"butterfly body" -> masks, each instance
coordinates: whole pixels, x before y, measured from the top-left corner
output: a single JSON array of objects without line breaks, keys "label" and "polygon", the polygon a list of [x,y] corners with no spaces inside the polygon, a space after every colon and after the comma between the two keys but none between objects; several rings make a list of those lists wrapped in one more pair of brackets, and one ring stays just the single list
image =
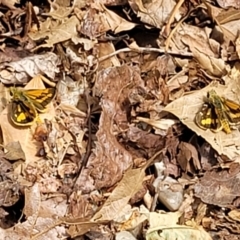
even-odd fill
[{"label": "butterfly body", "polygon": [[15,125],[22,126],[27,126],[32,125],[34,121],[38,118],[38,113],[42,113],[46,111],[46,106],[50,103],[53,98],[55,94],[55,89],[53,88],[39,89],[27,89],[29,90],[14,88],[16,87],[11,87],[10,90],[10,94],[12,97],[12,102],[10,112],[11,119]]}]

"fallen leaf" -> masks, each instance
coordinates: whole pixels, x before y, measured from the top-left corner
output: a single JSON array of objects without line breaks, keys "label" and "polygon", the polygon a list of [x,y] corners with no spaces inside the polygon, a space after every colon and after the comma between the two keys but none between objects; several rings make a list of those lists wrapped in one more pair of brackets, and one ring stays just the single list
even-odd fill
[{"label": "fallen leaf", "polygon": [[234,79],[232,79],[231,84],[226,87],[217,83],[213,83],[208,86],[200,91],[196,91],[190,94],[188,94],[174,101],[165,107],[164,111],[168,111],[172,113],[178,117],[182,123],[183,123],[189,128],[193,130],[198,135],[204,138],[220,155],[222,154],[226,156],[231,160],[239,158],[240,154],[240,145],[239,141],[240,133],[237,129],[228,134],[222,131],[215,133],[209,130],[204,130],[199,128],[195,123],[195,118],[196,114],[200,109],[204,101],[204,98],[211,89],[215,89],[218,95],[226,97],[234,101],[238,102],[237,95],[233,91],[232,85],[234,86]]},{"label": "fallen leaf", "polygon": [[[9,144],[13,142],[19,142],[24,153],[26,157],[26,164],[30,163],[31,162],[37,161],[38,157],[37,158],[36,154],[41,147],[42,147],[40,143],[33,139],[34,130],[33,130],[36,125],[36,123],[31,126],[31,128],[29,127],[16,127],[16,126],[12,124],[11,120],[9,120],[8,116],[9,116],[8,112],[9,110],[8,106],[7,106],[0,116],[1,128],[2,130],[4,143],[5,145]],[[26,89],[33,89],[44,88],[44,86],[42,82],[39,78],[34,78],[26,87]],[[47,113],[40,114],[40,118],[43,120],[44,119],[52,119],[54,115],[55,117],[55,112],[52,104],[49,104]]]}]

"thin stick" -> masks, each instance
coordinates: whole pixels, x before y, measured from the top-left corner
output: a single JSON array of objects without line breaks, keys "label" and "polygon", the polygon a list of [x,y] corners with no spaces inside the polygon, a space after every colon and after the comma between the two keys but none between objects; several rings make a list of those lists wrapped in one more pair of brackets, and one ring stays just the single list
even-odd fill
[{"label": "thin stick", "polygon": [[193,57],[193,54],[189,52],[187,52],[167,51],[167,52],[163,49],[155,48],[150,48],[141,47],[137,48],[126,48],[120,49],[105,56],[103,56],[98,59],[100,63],[101,62],[104,61],[109,58],[110,58],[120,53],[127,52],[132,52],[145,53],[154,52],[163,53],[167,53],[173,55],[176,55],[188,57]]}]

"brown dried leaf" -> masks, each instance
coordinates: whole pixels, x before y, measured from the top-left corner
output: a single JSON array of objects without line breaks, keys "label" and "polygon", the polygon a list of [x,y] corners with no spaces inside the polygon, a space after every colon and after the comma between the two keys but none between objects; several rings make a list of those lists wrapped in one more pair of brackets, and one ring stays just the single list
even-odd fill
[{"label": "brown dried leaf", "polygon": [[215,156],[215,150],[212,148],[211,147],[209,143],[205,142],[201,147],[200,146],[199,153],[201,157],[200,161],[201,163],[202,169],[206,171],[211,169],[218,164],[217,158]]},{"label": "brown dried leaf", "polygon": [[183,171],[189,172],[193,174],[197,171],[195,170],[200,170],[201,168],[201,166],[198,157],[198,153],[196,149],[193,145],[190,144],[185,142],[181,142],[179,145],[179,152],[177,156],[177,160]]},{"label": "brown dried leaf", "polygon": [[68,224],[70,224],[70,227],[68,232],[72,238],[74,238],[78,236],[80,236],[90,231],[90,229],[102,224],[106,224],[108,222],[100,221],[96,221],[94,222],[85,220],[85,219],[78,219],[70,220],[72,219],[67,219],[64,221]]},{"label": "brown dried leaf", "polygon": [[[0,184],[0,206],[9,207],[15,204],[19,199],[20,192],[19,191],[19,186],[18,182],[7,179],[8,180],[1,181]],[[3,176],[2,174],[1,178],[7,176]]]},{"label": "brown dried leaf", "polygon": [[240,197],[239,190],[239,183],[240,185],[239,178],[240,180],[239,174],[240,168],[238,164],[237,168],[234,164],[234,170],[236,170],[232,173],[227,170],[225,170],[219,171],[215,170],[208,172],[206,172],[204,176],[200,179],[200,182],[196,184],[194,188],[195,190],[195,195],[200,198],[204,202],[210,204],[217,205],[221,207],[228,207],[233,204],[233,201],[238,197]]},{"label": "brown dried leaf", "polygon": [[[106,43],[99,43],[97,46],[99,53],[99,58],[105,56],[106,56],[110,54],[115,51],[115,48],[113,44],[108,42]],[[112,57],[107,59],[106,60],[99,63],[99,70],[108,68],[109,67],[116,66],[120,66],[120,62],[118,58],[115,56]]]},{"label": "brown dried leaf", "polygon": [[[95,188],[99,189],[105,187],[109,187],[117,183],[121,178],[124,171],[129,168],[132,163],[132,156],[124,147],[120,145],[116,138],[116,132],[129,129],[127,117],[128,106],[129,104],[127,100],[130,92],[135,85],[139,87],[144,86],[144,83],[139,74],[138,68],[130,67],[123,65],[124,66],[105,69],[100,72],[96,81],[94,90],[96,95],[102,95],[102,112],[100,120],[99,130],[96,135],[98,140],[96,143],[96,149],[90,157],[88,163],[87,168],[82,175],[82,179],[77,180],[78,187],[83,191],[89,191],[90,189],[94,189],[93,182],[95,182]],[[159,141],[158,146],[163,144]]]},{"label": "brown dried leaf", "polygon": [[179,30],[181,35],[181,41],[188,46],[189,46],[190,50],[195,49],[199,52],[209,57],[218,57],[219,53],[220,52],[213,52],[214,49],[211,48],[209,41],[209,37],[210,33],[209,32],[208,36],[205,29],[199,29],[199,27],[183,24]]},{"label": "brown dried leaf", "polygon": [[240,222],[240,211],[238,210],[233,210],[229,212],[228,215],[229,217],[235,221],[236,221]]},{"label": "brown dried leaf", "polygon": [[[1,236],[5,236],[10,239],[33,239],[33,238],[41,240],[48,239],[56,240],[63,237],[64,234],[66,234],[66,230],[64,226],[60,227],[60,226],[56,227],[60,220],[55,220],[55,219],[52,213],[51,217],[38,216],[41,208],[41,201],[40,190],[38,184],[36,184],[29,189],[25,189],[25,205],[24,212],[27,216],[27,220],[23,222],[16,224],[14,228],[10,228],[4,231]],[[51,210],[55,211],[54,210],[55,206],[52,201],[52,206]]]},{"label": "brown dried leaf", "polygon": [[105,23],[108,27],[109,25],[109,30],[111,30],[115,33],[119,33],[120,32],[129,30],[133,29],[136,25],[135,23],[127,21],[123,18],[122,18],[114,12],[108,9],[103,5],[101,5],[105,14],[103,15],[105,15],[104,20],[105,18]]},{"label": "brown dried leaf", "polygon": [[155,134],[149,133],[151,132],[144,131],[138,128],[131,125],[130,125],[129,129],[127,133],[127,136],[131,142],[136,142],[137,146],[141,149],[146,149],[148,152],[152,150],[155,154],[157,148],[157,150],[158,150],[163,148],[165,144],[164,138]]},{"label": "brown dried leaf", "polygon": [[88,11],[84,19],[83,20],[81,27],[81,33],[91,38],[94,38],[105,33],[110,30],[114,32],[114,33],[118,33],[122,31],[126,31],[134,28],[136,25],[135,23],[128,21],[118,15],[113,11],[112,11],[105,7],[102,3],[97,3],[97,1],[94,5],[94,10],[93,8]]},{"label": "brown dried leaf", "polygon": [[[96,148],[94,152],[90,157],[89,161],[88,168],[91,173],[90,174],[95,181],[95,185],[97,189],[105,188],[110,187],[117,183],[121,178],[124,171],[130,167],[132,163],[132,157],[130,153],[126,151],[124,147],[120,145],[115,136],[112,132],[110,127],[111,125],[111,119],[105,111],[103,110],[100,121],[100,128],[97,134],[98,141],[96,144]],[[84,182],[81,184],[85,184]]]},{"label": "brown dried leaf", "polygon": [[8,143],[5,147],[5,148],[7,151],[4,156],[7,159],[12,161],[17,160],[25,160],[26,158],[25,159],[25,154],[22,149],[20,143],[21,142],[12,142]]}]

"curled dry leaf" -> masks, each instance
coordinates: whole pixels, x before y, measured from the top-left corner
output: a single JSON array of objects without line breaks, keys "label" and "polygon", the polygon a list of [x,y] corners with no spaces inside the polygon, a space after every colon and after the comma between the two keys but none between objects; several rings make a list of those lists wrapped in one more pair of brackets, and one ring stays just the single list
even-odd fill
[{"label": "curled dry leaf", "polygon": [[204,69],[210,74],[217,77],[220,77],[226,74],[227,73],[225,61],[221,59],[208,56],[202,52],[194,48],[191,48],[192,53],[193,51],[194,56],[198,61],[202,67]]},{"label": "curled dry leaf", "polygon": [[68,1],[64,2],[66,1],[61,2],[61,4],[58,4],[57,1],[53,1],[55,2],[49,2],[50,6],[50,11],[47,13],[42,13],[43,16],[51,16],[53,19],[62,21],[70,15],[73,10],[73,7],[69,7],[69,5]]},{"label": "curled dry leaf", "polygon": [[73,108],[76,107],[80,99],[84,92],[84,90],[87,86],[87,84],[85,81],[80,83],[75,81],[71,78],[68,76],[62,80],[58,83],[58,100],[61,104],[65,106],[69,106],[69,108]]},{"label": "curled dry leaf", "polygon": [[179,151],[179,152],[177,155],[177,161],[179,164],[183,171],[192,173],[193,174],[197,171],[201,170],[201,166],[199,161],[198,154],[197,150],[192,144],[184,142],[181,142],[178,147]]},{"label": "curled dry leaf", "polygon": [[228,215],[230,218],[239,222],[240,220],[240,211],[238,210],[233,210],[229,212]]},{"label": "curled dry leaf", "polygon": [[36,55],[29,57],[24,58],[18,61],[7,63],[4,64],[0,66],[0,81],[5,84],[22,84],[26,83],[32,78],[39,74],[44,73],[51,79],[54,79],[55,75],[59,70],[57,66],[58,64],[58,57],[53,53],[49,52],[41,55]]},{"label": "curled dry leaf", "polygon": [[[180,212],[176,212],[162,213],[151,212],[149,215],[150,228],[147,230],[146,237],[147,240],[156,239],[160,239],[160,237],[164,239],[168,239],[166,238],[173,239],[177,237],[175,236],[180,236],[184,239],[197,239],[212,240],[211,236],[200,226],[197,226],[196,223],[192,222],[189,223],[189,226],[183,225],[181,225],[177,223],[179,218],[180,218],[181,214]],[[170,228],[168,227],[171,226]]]},{"label": "curled dry leaf", "polygon": [[[209,37],[204,29],[199,29],[199,27],[193,26],[186,24],[182,24],[181,27],[176,30],[177,31],[174,36],[174,42],[170,42],[172,46],[176,46],[180,51],[183,47],[187,45],[193,54],[194,58],[198,62],[202,69],[206,70],[209,74],[217,77],[221,77],[227,73],[226,69],[226,65],[223,59],[220,58],[219,51],[219,43],[213,40],[209,42]],[[178,38],[180,34],[181,38]]]},{"label": "curled dry leaf", "polygon": [[[135,23],[128,21],[118,15],[114,12],[105,7],[103,4],[99,3],[95,3],[94,7],[97,9],[90,9],[86,15],[86,16],[83,21],[81,27],[81,33],[82,33],[93,39],[93,38],[98,36],[111,30],[113,32],[118,33],[122,31],[126,31],[134,28],[136,25]],[[90,26],[95,26],[93,27],[88,27]],[[98,13],[101,12],[101,15]]]},{"label": "curled dry leaf", "polygon": [[137,121],[141,121],[146,123],[154,127],[155,128],[165,131],[166,131],[172,126],[178,122],[177,120],[171,119],[161,119],[157,120],[146,118],[141,117],[137,117],[136,119]]}]

